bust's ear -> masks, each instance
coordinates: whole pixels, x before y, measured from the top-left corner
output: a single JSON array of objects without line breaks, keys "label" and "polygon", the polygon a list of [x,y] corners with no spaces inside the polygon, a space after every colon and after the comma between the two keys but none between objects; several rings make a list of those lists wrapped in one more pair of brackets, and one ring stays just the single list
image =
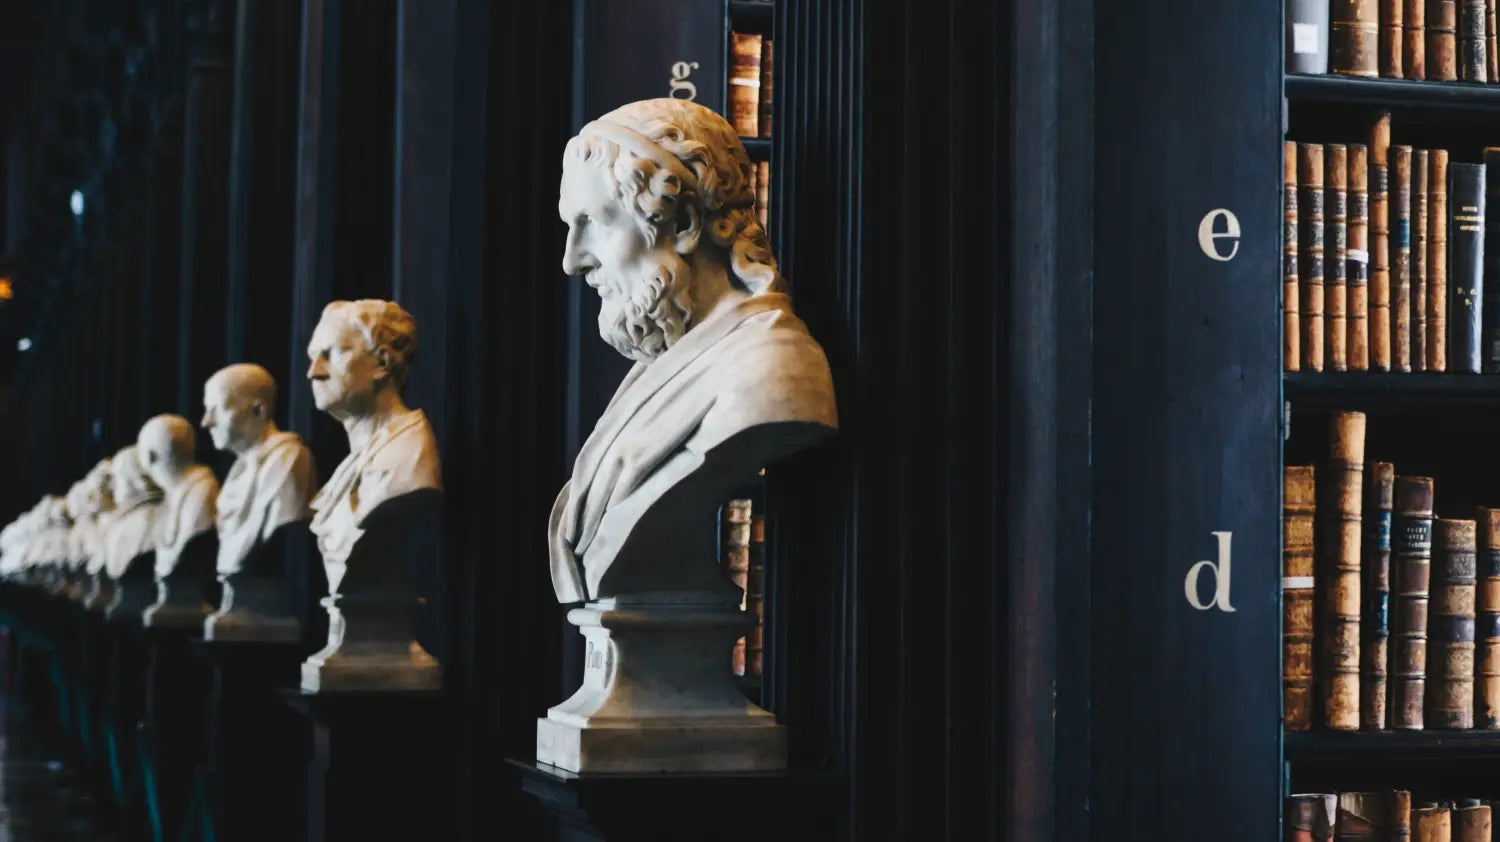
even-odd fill
[{"label": "bust's ear", "polygon": [[373,355],[380,367],[380,377],[383,379],[389,377],[391,366],[390,349],[383,345],[378,345],[374,351]]},{"label": "bust's ear", "polygon": [[258,400],[252,402],[250,409],[253,415],[258,418],[263,417],[265,413],[264,404]]},{"label": "bust's ear", "polygon": [[679,198],[679,205],[675,249],[678,254],[687,255],[697,250],[703,231],[703,215],[696,202],[684,196]]}]

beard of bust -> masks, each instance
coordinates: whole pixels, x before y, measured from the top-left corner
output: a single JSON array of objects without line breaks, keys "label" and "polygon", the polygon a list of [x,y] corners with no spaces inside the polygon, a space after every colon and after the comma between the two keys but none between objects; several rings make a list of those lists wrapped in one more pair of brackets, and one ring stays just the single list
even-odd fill
[{"label": "beard of bust", "polygon": [[692,270],[686,260],[674,252],[665,251],[646,263],[629,270],[613,272],[598,269],[588,275],[587,281],[601,296],[601,306],[598,322],[601,337],[624,356],[642,362],[650,362],[669,348],[685,333],[691,312],[690,284]]}]

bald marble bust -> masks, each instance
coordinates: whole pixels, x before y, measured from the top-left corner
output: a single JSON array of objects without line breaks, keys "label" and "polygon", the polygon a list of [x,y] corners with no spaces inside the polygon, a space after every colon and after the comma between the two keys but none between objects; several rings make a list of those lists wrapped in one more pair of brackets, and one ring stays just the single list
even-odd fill
[{"label": "bald marble bust", "polygon": [[144,471],[163,492],[162,509],[158,522],[155,572],[158,578],[172,574],[183,550],[193,538],[215,526],[219,484],[211,469],[194,461],[196,438],[192,425],[179,415],[161,414],[147,421],[140,431],[137,442],[137,456]]},{"label": "bald marble bust", "polygon": [[276,382],[269,372],[257,364],[236,364],[217,371],[205,384],[203,426],[209,433],[217,450],[233,452],[237,457],[218,494],[216,507],[218,540],[217,569],[220,574],[235,574],[256,546],[270,538],[282,525],[310,519],[309,501],[315,489],[316,471],[313,456],[297,433],[280,430],[273,419],[276,406]]}]

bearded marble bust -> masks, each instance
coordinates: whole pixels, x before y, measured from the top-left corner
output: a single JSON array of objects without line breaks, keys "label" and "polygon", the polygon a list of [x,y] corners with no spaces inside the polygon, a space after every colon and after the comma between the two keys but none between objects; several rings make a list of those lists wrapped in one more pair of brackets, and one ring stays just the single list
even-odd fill
[{"label": "bearded marble bust", "polygon": [[113,514],[105,526],[103,539],[106,571],[110,578],[119,579],[125,574],[132,561],[142,554],[155,550],[157,519],[163,494],[161,489],[146,473],[139,459],[137,446],[133,444],[119,450],[111,460],[111,488],[115,506]]},{"label": "bearded marble bust", "polygon": [[[568,233],[562,267],[569,275],[580,275],[602,297],[599,324],[602,339],[635,362],[576,458],[571,478],[556,499],[549,526],[553,585],[559,602],[571,603],[631,592],[707,589],[724,577],[695,550],[700,533],[684,534],[689,523],[711,528],[718,507],[732,490],[770,463],[832,434],[837,426],[834,392],[827,358],[796,315],[758,215],[749,179],[753,166],[730,125],[719,114],[687,100],[655,99],[626,105],[588,124],[565,147],[559,211]],[[670,558],[693,559],[690,570]]]}]

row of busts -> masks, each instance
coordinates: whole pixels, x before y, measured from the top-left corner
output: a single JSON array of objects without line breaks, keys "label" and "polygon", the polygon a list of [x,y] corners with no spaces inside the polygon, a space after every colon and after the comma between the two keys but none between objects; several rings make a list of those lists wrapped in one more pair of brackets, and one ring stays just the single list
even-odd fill
[{"label": "row of busts", "polygon": [[[202,424],[217,449],[236,456],[222,486],[210,467],[195,462],[197,434],[187,418],[165,413],[144,423],[136,441],[96,465],[63,496],[48,495],[0,532],[0,575],[44,587],[115,619],[136,620],[150,628],[200,629],[209,641],[297,643],[304,632],[287,595],[284,559],[293,542],[315,538],[328,580],[329,643],[303,665],[303,690],[437,689],[441,682],[440,666],[412,640],[410,614],[418,598],[405,572],[402,536],[422,514],[436,511],[442,489],[435,442],[423,412],[406,408],[400,396],[417,343],[416,322],[393,301],[363,300],[328,304],[310,342],[308,375],[316,406],[345,424],[352,450],[320,490],[314,458],[300,436],[275,424],[276,381],[264,367],[243,362],[219,370],[204,384]],[[358,557],[359,575],[347,576],[351,557]],[[220,585],[217,603],[209,602],[215,577]]]}]

